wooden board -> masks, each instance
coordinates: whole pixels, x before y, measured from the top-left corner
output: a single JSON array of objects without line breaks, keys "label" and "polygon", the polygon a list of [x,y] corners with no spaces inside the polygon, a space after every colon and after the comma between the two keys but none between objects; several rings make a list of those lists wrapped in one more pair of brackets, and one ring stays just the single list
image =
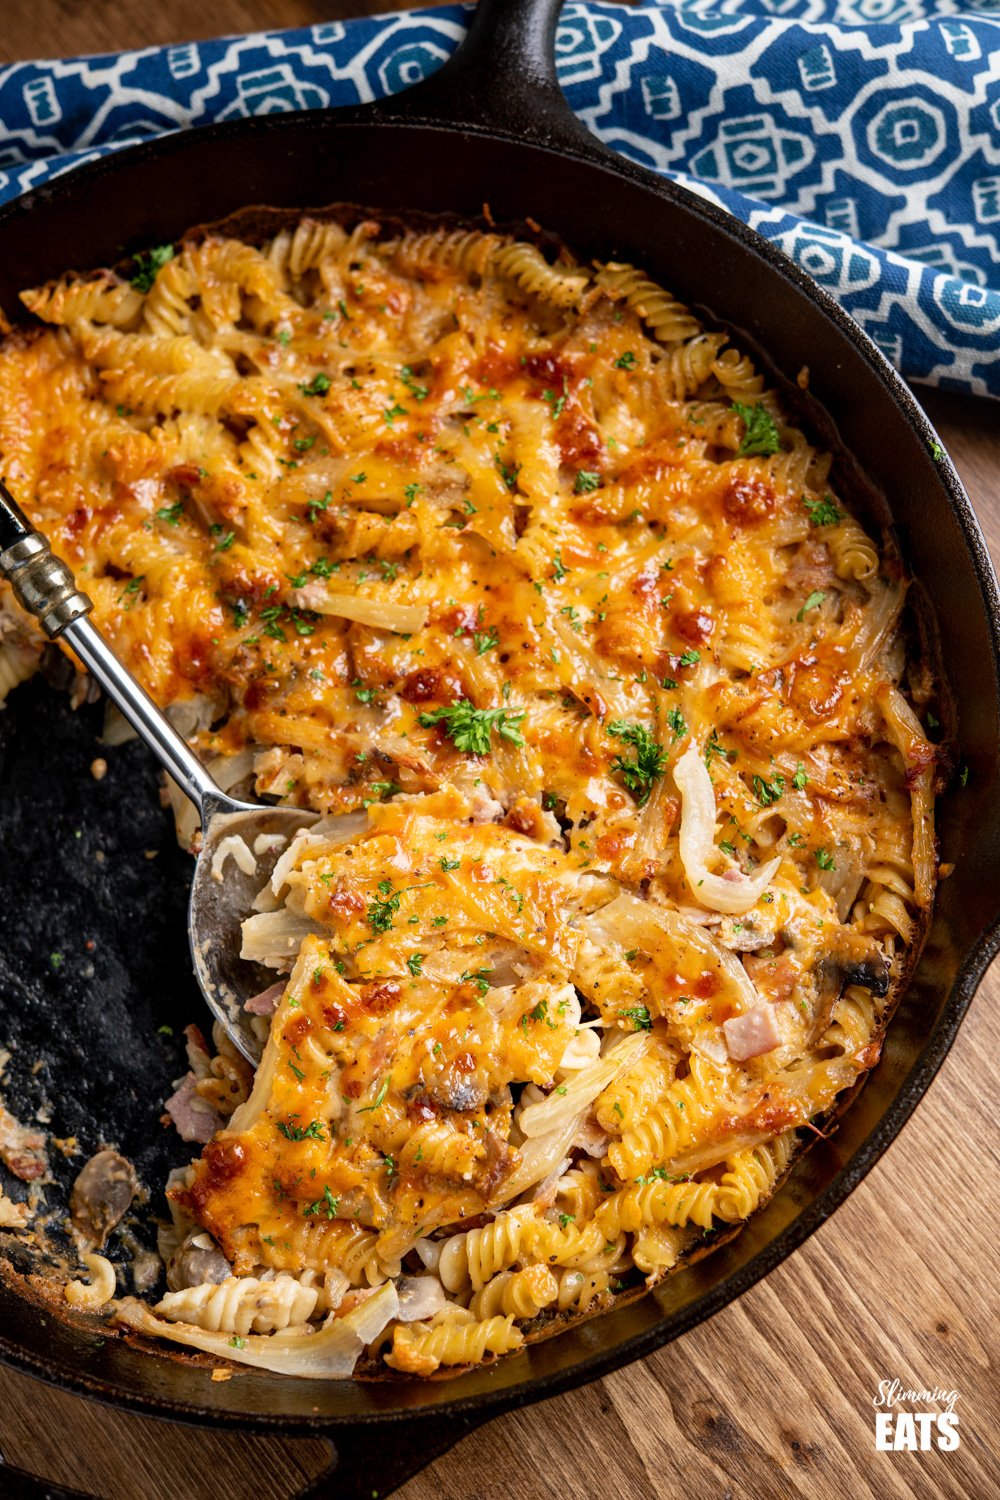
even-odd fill
[{"label": "wooden board", "polygon": [[[585,1388],[489,1423],[400,1489],[400,1500],[665,1500],[682,1494],[690,1500],[841,1500],[870,1494],[885,1500],[989,1500],[1000,1495],[1000,1373],[998,1369],[1000,1172],[996,1112],[1000,1025],[1000,969],[993,967],[946,1063],[903,1134],[835,1217],[777,1271],[719,1316],[655,1355]],[[330,1461],[326,1443],[212,1434],[113,1412],[0,1370],[0,1453],[6,1463],[105,1500],[289,1500]],[[147,0],[95,0],[72,6],[60,0],[0,8],[0,59],[103,49],[322,20],[404,6],[355,0],[214,0],[151,6]],[[918,391],[953,455],[987,532],[995,560],[1000,559],[1000,406]],[[954,1452],[876,1453],[873,1399],[880,1382],[896,1378],[908,1389],[956,1389],[961,1442]]]}]

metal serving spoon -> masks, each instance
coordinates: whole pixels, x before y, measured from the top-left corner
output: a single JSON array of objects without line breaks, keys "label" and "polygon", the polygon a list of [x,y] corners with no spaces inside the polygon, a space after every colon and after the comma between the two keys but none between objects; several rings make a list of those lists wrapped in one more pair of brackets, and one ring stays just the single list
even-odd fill
[{"label": "metal serving spoon", "polygon": [[49,639],[62,638],[75,652],[199,812],[203,843],[196,862],[189,905],[188,934],[195,973],[207,1004],[244,1056],[256,1065],[262,1050],[243,1005],[245,1000],[274,983],[275,974],[241,958],[241,922],[251,912],[253,899],[269,878],[283,845],[260,854],[254,875],[245,875],[231,858],[225,861],[224,879],[213,876],[212,865],[221,840],[239,834],[252,849],[259,836],[281,834],[287,842],[298,829],[317,820],[315,812],[236,801],[220,789],[167,718],[114,653],[88,616],[93,602],[77,588],[72,572],[51,550],[48,540],[29,521],[0,479],[0,576],[10,581],[19,604],[40,623]]}]

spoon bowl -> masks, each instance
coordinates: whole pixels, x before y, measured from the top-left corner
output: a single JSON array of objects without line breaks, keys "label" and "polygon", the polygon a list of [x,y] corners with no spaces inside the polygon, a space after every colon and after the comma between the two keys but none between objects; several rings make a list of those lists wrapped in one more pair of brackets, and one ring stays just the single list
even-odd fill
[{"label": "spoon bowl", "polygon": [[[275,984],[276,972],[242,956],[242,922],[253,913],[257,896],[270,880],[275,866],[298,830],[316,821],[318,814],[304,810],[236,802],[220,796],[217,809],[208,809],[191,888],[188,929],[193,966],[207,1003],[241,1053],[256,1067],[263,1047],[245,1002]],[[244,869],[225,843],[230,839],[240,840],[256,861],[254,870]]]}]

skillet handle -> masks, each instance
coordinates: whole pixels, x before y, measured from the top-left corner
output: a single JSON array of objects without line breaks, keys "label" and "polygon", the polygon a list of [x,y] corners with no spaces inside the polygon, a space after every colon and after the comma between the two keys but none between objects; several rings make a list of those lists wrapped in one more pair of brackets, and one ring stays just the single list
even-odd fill
[{"label": "skillet handle", "polygon": [[293,1496],[294,1500],[385,1500],[410,1479],[489,1419],[508,1408],[511,1402],[487,1410],[444,1418],[430,1412],[401,1420],[388,1426],[364,1426],[340,1429],[324,1434],[332,1449],[330,1464]]},{"label": "skillet handle", "polygon": [[564,0],[478,0],[467,34],[456,53],[434,73],[411,88],[378,103],[373,109],[381,118],[459,124],[472,129],[482,128],[545,144],[591,143],[595,140],[568,106],[557,80],[555,45],[557,24]]}]

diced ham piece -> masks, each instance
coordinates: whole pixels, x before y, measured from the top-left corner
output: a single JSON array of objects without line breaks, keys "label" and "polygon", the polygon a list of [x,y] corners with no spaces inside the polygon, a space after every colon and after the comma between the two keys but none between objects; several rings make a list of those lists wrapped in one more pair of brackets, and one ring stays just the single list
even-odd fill
[{"label": "diced ham piece", "polygon": [[742,1015],[724,1021],[723,1026],[730,1057],[736,1061],[742,1061],[771,1052],[780,1045],[782,1039],[775,1017],[774,1008],[766,1003],[759,1003]]},{"label": "diced ham piece", "polygon": [[296,609],[320,610],[328,594],[328,586],[322,579],[316,579],[309,581],[301,587],[293,590],[289,595],[290,601]]},{"label": "diced ham piece", "polygon": [[286,986],[286,981],[279,981],[265,990],[249,998],[244,1004],[244,1008],[248,1013],[259,1016],[269,1016],[274,1014]]},{"label": "diced ham piece", "polygon": [[166,1112],[184,1141],[207,1144],[224,1123],[222,1117],[203,1099],[196,1092],[197,1079],[193,1073],[188,1073],[181,1082],[175,1093],[165,1101]]}]

